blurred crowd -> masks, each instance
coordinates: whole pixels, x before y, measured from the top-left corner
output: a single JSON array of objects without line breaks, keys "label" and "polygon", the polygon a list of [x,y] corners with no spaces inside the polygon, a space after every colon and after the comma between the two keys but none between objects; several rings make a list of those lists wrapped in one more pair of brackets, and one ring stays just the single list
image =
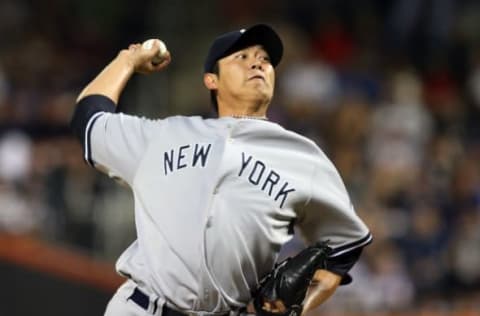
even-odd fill
[{"label": "blurred crowd", "polygon": [[[353,271],[354,283],[340,290],[324,307],[331,316],[353,311],[360,315],[376,312],[425,308],[439,315],[458,308],[480,310],[480,75],[480,3],[472,0],[308,1],[211,1],[208,6],[182,1],[160,4],[151,0],[138,0],[135,5],[115,1],[47,1],[43,2],[4,0],[0,2],[0,136],[0,230],[15,234],[30,234],[51,242],[62,243],[101,258],[113,261],[134,236],[133,201],[127,189],[89,168],[83,161],[81,147],[71,135],[68,126],[77,93],[120,50],[132,42],[140,42],[153,34],[166,40],[174,59],[168,71],[149,78],[135,78],[125,92],[120,110],[156,117],[175,114],[212,116],[208,95],[201,82],[202,59],[212,37],[221,32],[258,22],[270,22],[283,37],[286,54],[277,71],[276,95],[269,113],[269,119],[315,140],[339,169],[359,214],[371,229],[374,239]],[[301,241],[296,238],[284,248],[284,255],[298,251]]]}]

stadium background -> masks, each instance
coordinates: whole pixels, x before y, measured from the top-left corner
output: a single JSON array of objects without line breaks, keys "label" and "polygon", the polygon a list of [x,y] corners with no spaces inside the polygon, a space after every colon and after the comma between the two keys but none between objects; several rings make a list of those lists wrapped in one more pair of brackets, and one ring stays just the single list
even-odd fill
[{"label": "stadium background", "polygon": [[[113,262],[124,247],[134,238],[132,200],[126,189],[88,168],[81,158],[81,149],[67,129],[76,96],[87,82],[120,50],[130,43],[157,36],[166,42],[174,59],[166,72],[148,77],[135,76],[122,97],[121,111],[155,117],[174,114],[211,116],[208,94],[202,85],[202,61],[212,37],[222,32],[260,22],[271,23],[282,35],[286,49],[284,58],[278,69],[276,97],[271,108],[270,119],[314,139],[339,168],[359,212],[372,230],[374,241],[353,271],[355,283],[341,290],[314,314],[342,316],[379,315],[480,315],[480,2],[472,0],[435,0],[284,1],[266,0],[156,1],[151,0],[121,1],[0,0],[0,234],[0,315],[101,315],[108,299],[121,280],[113,273]],[[297,238],[284,249],[283,256],[297,251],[302,243]]]}]

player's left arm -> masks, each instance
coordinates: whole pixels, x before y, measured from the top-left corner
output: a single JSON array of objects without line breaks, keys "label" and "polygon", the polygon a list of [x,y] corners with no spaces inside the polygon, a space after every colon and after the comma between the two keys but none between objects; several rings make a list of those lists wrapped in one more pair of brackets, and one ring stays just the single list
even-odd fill
[{"label": "player's left arm", "polygon": [[342,282],[342,280],[344,285],[350,281],[350,277],[348,272],[358,260],[364,247],[360,247],[345,254],[335,257],[328,258],[326,262],[326,267],[322,269],[318,269],[315,273],[306,294],[304,302],[303,314],[315,309],[333,295]]},{"label": "player's left arm", "polygon": [[326,156],[322,156],[321,163],[317,164],[312,175],[311,190],[311,197],[300,213],[297,223],[297,227],[307,244],[312,244],[318,241],[328,241],[328,246],[333,248],[326,261],[326,266],[316,271],[305,297],[303,314],[314,309],[327,300],[335,292],[339,285],[349,284],[352,280],[349,271],[358,262],[364,247],[373,240],[368,228],[356,212],[343,182],[337,170]]},{"label": "player's left arm", "polygon": [[315,309],[333,295],[336,290],[340,284],[342,277],[336,273],[323,269],[318,269],[315,273],[308,289],[306,295],[303,305],[302,315],[304,315],[310,311]]},{"label": "player's left arm", "polygon": [[[318,269],[314,274],[306,293],[303,303],[303,307],[301,315],[303,315],[316,308],[332,296],[340,284],[342,277],[336,273],[323,269]],[[263,306],[264,310],[273,314],[285,315],[288,308],[283,301],[278,299],[279,300],[265,302]],[[256,313],[252,303],[249,307],[249,313]]]},{"label": "player's left arm", "polygon": [[[315,309],[331,297],[342,283],[347,284],[351,279],[347,273],[359,258],[363,248],[361,247],[347,253],[333,258],[328,258],[326,261],[326,266],[316,270],[307,289],[303,303],[302,315],[304,315],[310,311]],[[281,314],[286,312],[287,308],[281,300],[265,302],[264,309],[273,313],[277,313]]]}]

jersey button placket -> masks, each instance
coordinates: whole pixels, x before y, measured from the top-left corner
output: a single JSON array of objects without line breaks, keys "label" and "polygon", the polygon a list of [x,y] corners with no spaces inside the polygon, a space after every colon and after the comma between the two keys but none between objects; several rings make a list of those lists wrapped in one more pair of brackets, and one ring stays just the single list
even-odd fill
[{"label": "jersey button placket", "polygon": [[234,140],[232,136],[233,130],[233,126],[232,124],[228,124],[227,127],[228,131],[227,132],[226,142],[231,144],[232,142],[233,144]]}]

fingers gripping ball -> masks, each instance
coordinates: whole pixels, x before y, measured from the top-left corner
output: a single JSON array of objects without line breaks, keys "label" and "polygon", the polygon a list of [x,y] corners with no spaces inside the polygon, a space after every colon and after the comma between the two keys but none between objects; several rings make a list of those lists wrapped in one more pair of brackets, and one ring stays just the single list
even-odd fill
[{"label": "fingers gripping ball", "polygon": [[158,54],[155,55],[152,59],[152,64],[157,65],[161,63],[165,58],[167,54],[167,50],[166,46],[164,42],[158,39],[150,39],[143,42],[142,47],[144,49],[150,50],[154,47],[154,43],[157,43],[157,46],[160,48]]}]

